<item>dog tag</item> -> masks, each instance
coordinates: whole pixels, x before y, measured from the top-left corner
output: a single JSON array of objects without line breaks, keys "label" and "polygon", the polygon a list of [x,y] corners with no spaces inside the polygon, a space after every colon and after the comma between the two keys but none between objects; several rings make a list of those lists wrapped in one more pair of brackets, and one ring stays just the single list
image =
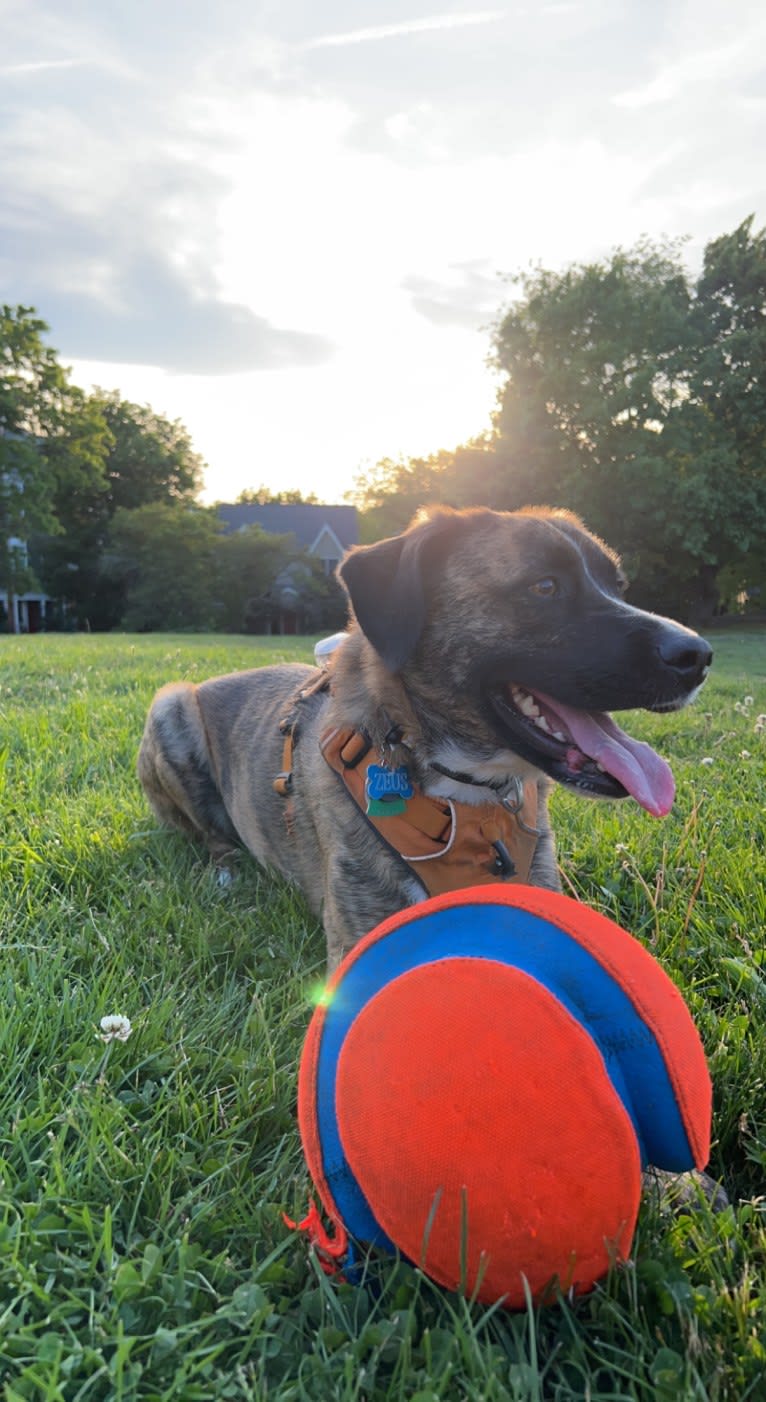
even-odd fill
[{"label": "dog tag", "polygon": [[414,792],[406,766],[399,766],[393,769],[378,765],[371,764],[368,769],[365,785],[366,809],[367,816],[398,816],[406,811],[406,800],[413,796]]}]

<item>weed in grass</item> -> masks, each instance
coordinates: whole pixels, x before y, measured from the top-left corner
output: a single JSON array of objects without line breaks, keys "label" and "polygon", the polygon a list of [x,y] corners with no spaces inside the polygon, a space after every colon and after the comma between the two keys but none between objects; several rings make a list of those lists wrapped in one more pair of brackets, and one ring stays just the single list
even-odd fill
[{"label": "weed in grass", "polygon": [[[359,1287],[327,1280],[281,1218],[304,1212],[308,1186],[295,1123],[296,1068],[315,993],[323,975],[324,937],[295,893],[242,858],[231,886],[222,889],[201,851],[155,826],[134,778],[135,755],[149,699],[163,681],[312,656],[310,641],[107,636],[11,638],[0,641],[0,1381],[2,1400],[315,1399],[349,1402],[577,1401],[742,1402],[766,1398],[766,1222],[762,1198],[766,1176],[766,825],[763,800],[766,771],[766,648],[764,635],[730,634],[715,640],[717,663],[698,707],[666,717],[637,716],[630,727],[674,760],[679,797],[668,820],[654,824],[630,804],[587,804],[559,791],[553,801],[566,887],[642,938],[684,991],[707,1046],[715,1088],[714,1172],[724,1177],[734,1205],[716,1217],[703,1205],[678,1217],[650,1198],[642,1212],[631,1258],[587,1298],[513,1316],[446,1294],[406,1263],[367,1258]],[[99,1040],[103,1017],[128,1016],[133,1030],[125,1042]]]}]

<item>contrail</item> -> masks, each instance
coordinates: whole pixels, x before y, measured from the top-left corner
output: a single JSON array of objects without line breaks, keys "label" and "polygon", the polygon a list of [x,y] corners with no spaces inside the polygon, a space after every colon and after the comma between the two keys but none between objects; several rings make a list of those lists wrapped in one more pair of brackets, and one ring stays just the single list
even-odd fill
[{"label": "contrail", "polygon": [[366,42],[435,30],[461,27],[492,22],[505,17],[505,11],[494,10],[462,14],[446,14],[394,24],[361,29],[340,34],[325,35],[308,41],[301,47],[308,49],[320,47],[340,46]]},{"label": "contrail", "polygon": [[59,60],[43,60],[0,66],[0,73],[6,76],[11,75],[40,72],[51,69],[58,69],[82,66],[89,62],[85,59],[63,59]]}]

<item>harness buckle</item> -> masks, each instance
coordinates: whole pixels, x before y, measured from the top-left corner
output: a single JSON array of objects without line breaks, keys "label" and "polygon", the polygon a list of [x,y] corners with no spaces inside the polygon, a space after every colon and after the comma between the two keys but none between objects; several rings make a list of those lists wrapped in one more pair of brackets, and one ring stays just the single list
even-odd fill
[{"label": "harness buckle", "polygon": [[293,785],[292,771],[282,771],[277,775],[273,781],[273,790],[281,797],[286,798],[291,794]]},{"label": "harness buckle", "polygon": [[372,740],[366,730],[361,729],[354,732],[339,751],[341,762],[345,770],[351,770],[356,768],[372,749]]}]

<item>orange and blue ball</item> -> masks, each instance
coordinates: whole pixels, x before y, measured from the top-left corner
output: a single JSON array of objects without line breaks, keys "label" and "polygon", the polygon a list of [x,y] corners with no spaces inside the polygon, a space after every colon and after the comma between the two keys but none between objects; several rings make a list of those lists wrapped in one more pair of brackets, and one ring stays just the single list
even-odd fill
[{"label": "orange and blue ball", "polygon": [[677,988],[643,946],[607,918],[567,897],[529,887],[503,888],[481,886],[432,899],[397,914],[364,938],[333,975],[309,1027],[299,1074],[299,1119],[306,1161],[325,1212],[341,1237],[405,1256],[443,1286],[515,1308],[545,1296],[553,1281],[563,1290],[585,1291],[631,1251],[645,1165],[679,1171],[705,1167],[710,1147],[711,1089],[704,1051],[690,1014]]}]

